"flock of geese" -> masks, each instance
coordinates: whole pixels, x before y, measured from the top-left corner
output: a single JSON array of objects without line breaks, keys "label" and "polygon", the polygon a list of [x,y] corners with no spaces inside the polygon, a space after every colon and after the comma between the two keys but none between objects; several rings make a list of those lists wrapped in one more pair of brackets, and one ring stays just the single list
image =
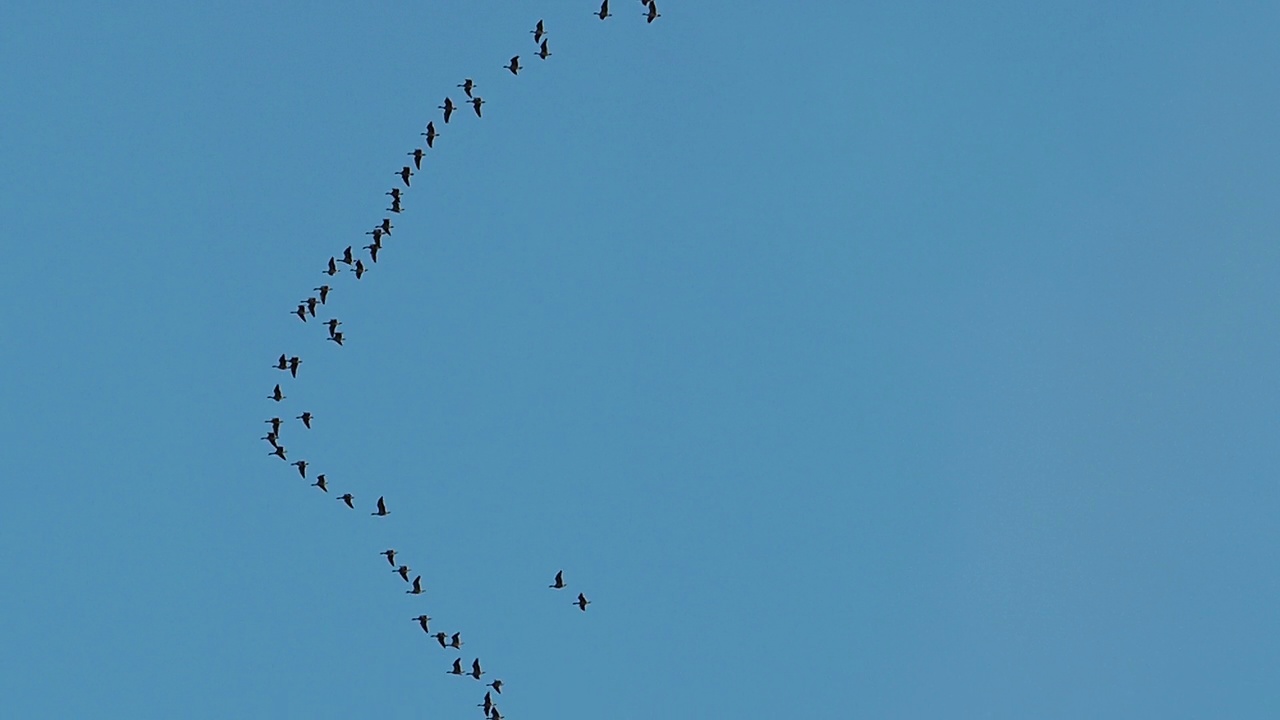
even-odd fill
[{"label": "flock of geese", "polygon": [[[408,153],[413,163],[395,172],[404,187],[393,187],[386,194],[391,198],[387,213],[398,214],[403,211],[403,194],[411,185],[411,178],[421,169],[424,156],[432,148],[439,134],[432,120],[421,134],[426,147],[417,147]],[[360,281],[371,267],[348,246],[341,253],[330,257],[323,273],[331,278],[337,277],[343,264]],[[291,313],[305,323],[318,318],[317,311],[326,306],[334,286],[323,284],[313,289],[315,294],[300,302]],[[399,552],[390,548],[382,552],[393,572],[410,586],[405,594],[420,595],[424,593],[421,574],[412,574],[411,568],[397,560]],[[444,649],[460,650],[463,644],[461,633],[431,632],[429,615],[420,614],[410,619]],[[371,264],[376,264],[385,238],[390,238],[394,226],[389,217],[385,217],[373,229],[366,232],[373,241],[363,247]],[[273,448],[268,454],[289,463],[287,448],[281,442],[284,420],[277,415],[265,420],[270,429],[262,438]],[[504,716],[493,699],[493,693],[502,694],[503,682],[500,678],[485,684],[487,690],[481,703],[486,719],[501,720]],[[462,657],[457,657],[446,674],[457,676],[468,676],[478,681],[486,674],[478,657],[471,662],[469,671],[464,668]],[[481,117],[485,100],[474,92],[478,86],[473,79],[467,78],[456,87],[461,88],[477,117]],[[536,56],[544,61],[551,56],[544,22],[539,20],[531,33],[537,49]],[[272,367],[296,378],[303,359],[283,352]],[[327,340],[343,347],[345,340],[340,319],[332,317],[320,322],[327,330]],[[655,0],[640,0],[645,9],[643,15],[650,24],[660,16]],[[378,496],[370,516],[384,518],[390,514],[384,496]],[[441,106],[443,123],[448,124],[458,106],[447,96]],[[329,494],[329,483],[325,474],[319,473],[309,485]],[[355,497],[350,491],[339,495],[335,490],[334,498],[350,509],[355,509]],[[305,481],[311,463],[303,458],[290,463]],[[515,76],[523,69],[519,55],[514,55],[504,68]],[[277,382],[268,398],[279,405],[288,397]],[[293,417],[307,430],[311,430],[313,415],[308,410]],[[591,602],[581,591],[572,604],[585,613]],[[557,591],[567,588],[562,569],[548,587]],[[604,0],[595,15],[602,20],[612,17],[608,0]]]}]

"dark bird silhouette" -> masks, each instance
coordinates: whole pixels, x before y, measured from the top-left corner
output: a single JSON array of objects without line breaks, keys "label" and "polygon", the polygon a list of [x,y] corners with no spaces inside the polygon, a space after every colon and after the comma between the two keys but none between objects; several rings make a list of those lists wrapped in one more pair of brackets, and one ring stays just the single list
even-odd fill
[{"label": "dark bird silhouette", "polygon": [[311,429],[311,420],[313,416],[311,412],[305,410],[301,415],[296,417],[295,419],[300,419],[304,425],[307,429]]},{"label": "dark bird silhouette", "polygon": [[518,71],[522,68],[519,64],[519,55],[512,57],[508,65],[504,67],[510,71],[514,75],[518,75]]},{"label": "dark bird silhouette", "polygon": [[335,332],[328,340],[334,341],[337,345],[342,346],[344,342],[344,334],[341,332]]},{"label": "dark bird silhouette", "polygon": [[297,315],[303,322],[307,322],[307,315],[306,308],[305,304],[299,304],[293,314]]},{"label": "dark bird silhouette", "polygon": [[277,402],[282,401],[286,397],[283,393],[279,384],[276,384],[273,393],[269,398]]},{"label": "dark bird silhouette", "polygon": [[462,668],[461,663],[461,659],[459,658],[454,660],[454,662],[451,670],[446,673],[461,676],[465,674]]},{"label": "dark bird silhouette", "polygon": [[595,14],[602,20],[612,16],[609,10],[609,4],[608,0],[603,0],[599,12]]},{"label": "dark bird silhouette", "polygon": [[420,575],[414,577],[412,584],[412,588],[405,593],[409,594],[422,594],[421,577]]},{"label": "dark bird silhouette", "polygon": [[265,436],[260,439],[268,441],[270,445],[274,448],[280,447],[278,440],[278,433],[270,432]]},{"label": "dark bird silhouette", "polygon": [[317,481],[311,485],[317,487],[323,491],[327,493],[328,491],[326,477],[323,473],[317,476]]},{"label": "dark bird silhouette", "polygon": [[286,354],[282,354],[279,358],[277,363],[274,367],[279,370],[286,371],[289,369],[288,359]]},{"label": "dark bird silhouette", "polygon": [[273,426],[272,427],[272,434],[278,435],[282,422],[281,418],[277,417],[274,417],[265,421],[263,421]]},{"label": "dark bird silhouette", "polygon": [[[434,140],[438,135],[434,126],[434,123],[429,121],[425,132],[421,134],[425,139],[428,148],[433,148]],[[467,96],[470,96],[469,92]]]},{"label": "dark bird silhouette", "polygon": [[403,166],[401,170],[397,173],[408,188],[410,185],[410,178],[413,174],[411,166]]},{"label": "dark bird silhouette", "polygon": [[303,460],[299,460],[291,464],[297,467],[301,476],[305,479],[305,475],[306,469],[308,465],[307,461]]},{"label": "dark bird silhouette", "polygon": [[540,19],[537,23],[534,30],[529,31],[534,35],[534,40],[535,44],[540,43],[546,34],[543,21]]},{"label": "dark bird silhouette", "polygon": [[502,720],[506,716],[501,715],[496,704],[491,707],[489,716],[490,720]]},{"label": "dark bird silhouette", "polygon": [[280,457],[283,460],[287,460],[285,447],[278,444],[274,446],[274,451],[268,454]]},{"label": "dark bird silhouette", "polygon": [[389,511],[387,511],[384,500],[384,497],[380,496],[376,504],[377,506],[377,511],[370,514],[382,517],[389,515]]},{"label": "dark bird silhouette", "polygon": [[444,111],[443,117],[446,124],[448,124],[455,107],[451,99],[451,98],[446,97],[443,105],[438,107]]},{"label": "dark bird silhouette", "polygon": [[380,226],[372,231],[367,231],[365,234],[373,235],[374,242],[379,244],[381,243],[381,239],[384,233]]},{"label": "dark bird silhouette", "polygon": [[338,497],[337,499],[345,503],[349,508],[354,509],[353,501],[354,497],[351,493],[347,493],[343,495]]},{"label": "dark bird silhouette", "polygon": [[[473,80],[469,78],[465,78],[463,83],[456,86],[463,89],[468,98],[472,97],[472,92],[476,86]],[[428,128],[429,132],[430,128]]]},{"label": "dark bird silhouette", "polygon": [[478,97],[473,98],[471,102],[477,117],[482,117],[481,108],[485,101],[480,97],[476,96]]},{"label": "dark bird silhouette", "polygon": [[336,267],[336,260],[334,257],[330,257],[327,268],[325,272],[330,276],[335,276],[338,271]]},{"label": "dark bird silhouette", "polygon": [[307,305],[308,312],[312,317],[316,317],[316,309],[318,302],[317,298],[311,297],[305,301]]},{"label": "dark bird silhouette", "polygon": [[379,227],[383,234],[389,236],[392,234],[392,228],[394,227],[391,223],[390,218],[384,218],[381,223]]},{"label": "dark bird silhouette", "polygon": [[425,633],[430,634],[428,623],[432,618],[424,614],[410,619],[417,621]]},{"label": "dark bird silhouette", "polygon": [[334,319],[327,320],[325,324],[331,337],[336,334],[336,328],[342,324],[340,320],[333,318]]},{"label": "dark bird silhouette", "polygon": [[485,686],[492,687],[495,692],[501,695],[501,688],[504,682],[500,679],[495,679],[494,681]]},{"label": "dark bird silhouette", "polygon": [[541,43],[538,55],[540,59],[544,60],[552,55],[548,48],[548,42],[545,40]]},{"label": "dark bird silhouette", "polygon": [[401,201],[398,199],[394,199],[391,204],[391,207],[384,209],[387,211],[398,214],[401,213],[403,209]]},{"label": "dark bird silhouette", "polygon": [[406,565],[401,565],[392,571],[399,574],[405,582],[409,582],[409,573],[412,569]]},{"label": "dark bird silhouette", "polygon": [[456,632],[451,636],[450,643],[450,647],[454,649],[460,649],[463,644],[461,637],[460,632]]},{"label": "dark bird silhouette", "polygon": [[580,610],[585,612],[586,608],[591,602],[587,599],[583,593],[579,593],[578,597],[575,603],[579,608]]},{"label": "dark bird silhouette", "polygon": [[651,23],[656,19],[661,16],[657,9],[656,0],[649,0],[648,5],[648,10],[645,14],[647,23]]},{"label": "dark bird silhouette", "polygon": [[371,262],[377,263],[377,254],[381,248],[381,244],[375,243],[364,247],[366,249],[370,251]]},{"label": "dark bird silhouette", "polygon": [[342,258],[338,261],[346,264],[351,265],[353,261],[352,246],[348,246],[343,250]]},{"label": "dark bird silhouette", "polygon": [[479,680],[484,673],[482,672],[480,662],[478,658],[473,660],[472,667],[471,675],[474,679]]},{"label": "dark bird silhouette", "polygon": [[423,157],[424,154],[422,148],[416,148],[411,152],[407,154],[413,157],[415,169],[420,170]]},{"label": "dark bird silhouette", "polygon": [[485,716],[488,717],[493,706],[492,696],[490,692],[486,692],[483,703],[476,705],[483,708]]},{"label": "dark bird silhouette", "polygon": [[361,260],[356,260],[354,269],[353,270],[358,280],[361,279],[366,270],[366,269]]},{"label": "dark bird silhouette", "polygon": [[563,580],[563,571],[558,571],[555,577],[553,584],[548,587],[556,589],[562,589],[566,586]]},{"label": "dark bird silhouette", "polygon": [[397,552],[393,549],[389,549],[380,553],[380,554],[386,557],[390,565],[395,569],[395,563],[394,559]]},{"label": "dark bird silhouette", "polygon": [[393,188],[385,194],[391,196],[393,200],[399,200],[402,195],[402,190],[399,188]]},{"label": "dark bird silhouette", "polygon": [[315,291],[319,293],[319,299],[321,304],[327,304],[327,296],[330,290],[331,290],[330,286],[324,285],[313,289]]},{"label": "dark bird silhouette", "polygon": [[296,378],[297,376],[298,367],[300,366],[301,360],[299,357],[295,356],[289,359],[289,370],[292,377]]},{"label": "dark bird silhouette", "polygon": [[442,648],[448,648],[448,645],[446,641],[446,633],[442,632],[437,632],[434,636]]}]

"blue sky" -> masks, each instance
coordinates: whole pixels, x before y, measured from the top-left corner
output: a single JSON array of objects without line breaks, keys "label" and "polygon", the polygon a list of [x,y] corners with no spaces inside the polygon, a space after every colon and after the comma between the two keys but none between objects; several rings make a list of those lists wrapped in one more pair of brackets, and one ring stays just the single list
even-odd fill
[{"label": "blue sky", "polygon": [[[408,619],[425,611],[506,684],[500,707],[510,718],[662,717],[1097,718],[1272,718],[1280,714],[1276,452],[1280,159],[1274,3],[1056,3],[661,3],[663,18],[646,26],[638,3],[615,0],[609,21],[592,18],[595,3],[111,3],[12,3],[0,24],[0,226],[8,261],[0,360],[3,586],[0,596],[0,703],[7,718],[480,717],[481,683],[444,675],[453,660]],[[345,348],[288,314],[345,245],[363,245],[426,121],[442,131],[367,277],[336,277],[326,314],[344,321]],[[274,412],[316,414],[310,433],[288,420],[281,441],[331,480],[329,497],[308,486],[259,439]],[[477,80],[486,116],[463,110],[445,127],[436,108],[465,76]],[[428,589],[412,598],[377,552],[395,546]],[[537,61],[528,29],[545,19],[553,57]],[[296,381],[269,368],[281,352],[304,358]],[[386,495],[391,517],[369,518],[376,496]],[[526,68],[517,78],[500,69],[517,52]],[[578,590],[594,601],[585,615],[569,605]],[[265,398],[278,380],[289,397],[279,407]],[[545,588],[562,568],[570,590]],[[357,513],[333,500],[350,489]]]}]

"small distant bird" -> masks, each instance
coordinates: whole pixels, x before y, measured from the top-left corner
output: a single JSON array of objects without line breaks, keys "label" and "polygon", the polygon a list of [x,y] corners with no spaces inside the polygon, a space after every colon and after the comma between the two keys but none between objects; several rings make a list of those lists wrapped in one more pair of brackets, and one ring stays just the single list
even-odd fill
[{"label": "small distant bird", "polygon": [[292,377],[296,378],[298,368],[301,362],[300,358],[296,356],[289,358],[289,370],[292,376]]},{"label": "small distant bird", "polygon": [[325,324],[327,327],[331,338],[336,332],[337,327],[342,324],[340,320],[333,318],[334,319],[327,320]]},{"label": "small distant bird", "polygon": [[390,212],[398,214],[402,212],[403,208],[400,199],[396,199],[391,202],[391,207],[384,209]]},{"label": "small distant bird", "polygon": [[485,101],[480,97],[476,96],[478,97],[473,98],[471,102],[477,117],[482,117],[481,108]]},{"label": "small distant bird", "polygon": [[274,367],[279,370],[286,371],[289,369],[288,360],[286,354],[282,354],[279,358],[277,363]]},{"label": "small distant bird", "polygon": [[[445,123],[448,124],[455,107],[450,98],[446,97],[443,105],[438,107],[444,111],[443,119]],[[471,96],[469,92],[467,96]]]},{"label": "small distant bird", "polygon": [[544,39],[540,45],[540,49],[538,55],[540,59],[544,60],[553,54],[548,50],[548,42]]},{"label": "small distant bird", "polygon": [[389,549],[378,554],[388,557],[387,558],[390,565],[391,564],[394,569],[395,567],[395,563],[394,559],[397,552],[393,549]]},{"label": "small distant bird", "polygon": [[424,614],[410,619],[417,621],[424,632],[430,634],[429,628],[428,624],[431,619],[431,617]]},{"label": "small distant bird", "polygon": [[456,649],[460,649],[463,644],[461,637],[460,632],[456,632],[451,636],[450,643],[450,647]]},{"label": "small distant bird", "polygon": [[488,687],[492,687],[495,692],[501,694],[501,689],[504,682],[500,679],[496,679],[492,682],[485,686]]},{"label": "small distant bird", "polygon": [[414,160],[415,170],[421,170],[421,163],[424,154],[422,148],[415,148],[413,151],[407,154],[412,156]]},{"label": "small distant bird", "polygon": [[348,246],[344,249],[342,258],[338,261],[346,264],[351,265],[353,261],[352,246]]},{"label": "small distant bird", "polygon": [[490,709],[490,720],[504,720],[505,716],[501,715],[496,704]]},{"label": "small distant bird", "polygon": [[562,589],[566,586],[563,580],[563,571],[558,571],[555,577],[553,584],[548,587],[556,589]]},{"label": "small distant bird", "polygon": [[488,717],[493,706],[492,698],[490,692],[486,692],[483,703],[476,705],[483,708],[485,716]]},{"label": "small distant bird", "polygon": [[[428,148],[432,148],[434,140],[438,135],[434,127],[434,123],[429,121],[425,132],[420,134],[425,138]],[[470,96],[469,92],[467,96]]]},{"label": "small distant bird", "polygon": [[307,322],[307,315],[306,308],[305,304],[301,303],[297,307],[297,309],[292,313],[299,317],[303,322]]},{"label": "small distant bird", "polygon": [[323,491],[327,493],[328,491],[326,478],[327,477],[323,474],[317,476],[317,481],[311,485],[319,488]]},{"label": "small distant bird", "polygon": [[484,673],[482,672],[480,662],[478,658],[473,660],[472,667],[471,676],[475,679],[479,680]]},{"label": "small distant bird", "polygon": [[602,20],[612,16],[609,10],[609,4],[608,0],[603,0],[599,12],[595,14]]},{"label": "small distant bird", "polygon": [[303,460],[299,460],[291,464],[297,467],[301,476],[305,479],[306,468],[308,465],[307,461]]},{"label": "small distant bird", "polygon": [[382,517],[389,515],[389,511],[387,511],[384,500],[384,497],[380,496],[377,502],[377,511],[370,514]]},{"label": "small distant bird", "polygon": [[278,433],[270,432],[265,436],[259,439],[267,440],[274,449],[280,447],[278,440]]},{"label": "small distant bird", "polygon": [[504,67],[510,71],[514,75],[518,75],[518,71],[522,68],[519,64],[519,55],[512,57],[508,65]]},{"label": "small distant bird", "polygon": [[443,632],[437,632],[434,636],[442,648],[449,648],[446,639],[447,635]]},{"label": "small distant bird", "polygon": [[285,447],[277,444],[274,448],[273,452],[268,454],[271,455],[278,456],[283,460],[287,460]]},{"label": "small distant bird", "polygon": [[331,257],[328,262],[328,266],[325,272],[330,276],[335,276],[338,271],[336,267],[336,259],[333,257]]},{"label": "small distant bird", "polygon": [[583,593],[579,593],[577,600],[574,604],[578,606],[580,610],[585,612],[586,608],[591,602],[587,599]]},{"label": "small distant bird", "polygon": [[313,289],[315,291],[319,293],[319,299],[321,304],[327,304],[327,296],[330,290],[331,290],[330,286],[324,285]]},{"label": "small distant bird", "polygon": [[313,317],[317,316],[316,315],[316,309],[318,302],[317,298],[311,297],[305,301],[307,305],[309,314]]},{"label": "small distant bird", "polygon": [[283,393],[279,384],[276,384],[273,393],[269,398],[277,402],[282,401],[286,397]]},{"label": "small distant bird", "polygon": [[409,582],[409,575],[408,575],[411,570],[409,566],[405,565],[401,565],[392,571],[399,574],[405,582]]},{"label": "small distant bird", "polygon": [[406,165],[397,173],[404,183],[406,187],[410,187],[410,178],[413,174],[411,167]]},{"label": "small distant bird", "polygon": [[311,412],[305,410],[301,415],[296,417],[295,419],[300,419],[304,425],[307,429],[311,429],[311,420],[313,416]]},{"label": "small distant bird", "polygon": [[540,43],[546,34],[543,21],[540,19],[537,23],[534,30],[529,31],[534,35],[534,40],[535,44]]},{"label": "small distant bird", "polygon": [[374,242],[379,244],[381,243],[381,239],[384,233],[380,226],[372,231],[367,231],[365,234],[373,235]]},{"label": "small distant bird", "polygon": [[392,228],[394,227],[391,223],[390,218],[384,218],[381,223],[379,227],[384,235],[390,236],[392,233]]},{"label": "small distant bird", "polygon": [[380,244],[375,243],[364,247],[366,249],[370,251],[371,262],[377,263],[377,254],[381,248]]},{"label": "small distant bird", "polygon": [[275,417],[272,418],[267,420],[263,422],[265,422],[272,425],[272,434],[278,435],[282,422],[281,418]]},{"label": "small distant bird", "polygon": [[338,497],[337,499],[344,502],[349,508],[354,509],[353,501],[354,497],[351,493],[347,493],[343,495]]},{"label": "small distant bird", "polygon": [[651,23],[656,19],[661,16],[657,9],[656,0],[649,0],[648,5],[648,10],[646,14],[647,23]]},{"label": "small distant bird", "polygon": [[366,270],[366,269],[361,260],[356,260],[354,269],[353,270],[358,280],[361,279]]},{"label": "small distant bird", "polygon": [[397,200],[401,199],[402,195],[402,189],[394,187],[385,194],[391,196],[393,200]]},{"label": "small distant bird", "polygon": [[[462,84],[456,86],[463,89],[468,98],[472,97],[472,92],[476,86],[473,80],[467,77]],[[428,130],[430,133],[430,126]]]},{"label": "small distant bird", "polygon": [[421,585],[421,576],[419,575],[414,578],[412,584],[412,588],[405,593],[409,594],[422,594],[423,591]]},{"label": "small distant bird", "polygon": [[344,334],[341,332],[336,332],[328,339],[335,342],[340,346],[342,346],[344,342]]},{"label": "small distant bird", "polygon": [[454,662],[451,670],[446,673],[460,676],[465,674],[461,666],[461,659],[459,658],[454,660]]}]

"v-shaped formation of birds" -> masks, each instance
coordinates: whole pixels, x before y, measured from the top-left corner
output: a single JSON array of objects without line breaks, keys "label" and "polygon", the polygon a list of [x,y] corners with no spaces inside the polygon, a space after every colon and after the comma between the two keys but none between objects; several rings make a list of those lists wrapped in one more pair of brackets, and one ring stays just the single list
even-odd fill
[{"label": "v-shaped formation of birds", "polygon": [[[404,187],[394,187],[385,194],[391,198],[388,213],[399,214],[403,209],[403,194],[410,186],[413,175],[421,170],[426,152],[433,148],[439,134],[432,120],[421,134],[426,148],[417,147],[408,153],[413,165],[405,165],[396,173]],[[355,256],[352,246],[347,246],[341,253],[330,257],[323,272],[331,278],[339,275],[341,263],[360,281],[371,267]],[[317,309],[326,306],[334,287],[323,283],[291,313],[305,323],[317,317]],[[405,594],[420,595],[424,593],[422,577],[397,560],[399,553],[394,548],[381,552],[396,575],[410,585]],[[372,243],[364,246],[371,264],[377,264],[384,238],[390,238],[394,225],[388,216],[365,234],[372,237]],[[461,633],[431,632],[429,615],[420,614],[410,619],[445,649],[460,649],[463,643]],[[284,420],[277,416],[264,421],[271,427],[263,438],[273,449],[267,454],[288,462],[287,448],[280,442]],[[491,694],[502,694],[502,679],[492,679],[480,705],[488,719],[499,720],[503,718]],[[447,674],[480,680],[485,674],[479,658],[473,659],[468,672],[460,656],[454,660]],[[539,60],[551,57],[544,23],[540,19],[531,31]],[[474,92],[478,86],[470,77],[459,84],[477,117],[482,117],[482,107],[486,101]],[[272,367],[296,378],[303,360],[283,352]],[[327,340],[341,347],[345,342],[344,332],[338,329],[344,324],[337,318],[329,318],[321,323],[327,330]],[[645,9],[642,15],[649,24],[660,16],[655,0],[640,0]],[[443,123],[448,124],[458,106],[447,96],[441,106]],[[384,495],[376,500],[371,516],[383,518],[390,514]],[[315,473],[311,486],[329,494],[328,476]],[[305,481],[311,464],[303,458],[290,463]],[[355,496],[349,492],[338,495],[335,490],[334,497],[349,509],[355,509]],[[524,69],[517,54],[503,67],[515,76]],[[288,397],[277,382],[268,399],[280,404]],[[559,591],[566,588],[563,571],[557,571],[549,588]],[[295,417],[307,431],[312,427],[313,416],[308,410]],[[612,17],[608,0],[604,0],[595,16],[602,20]],[[585,612],[590,602],[582,592],[572,604]]]}]

